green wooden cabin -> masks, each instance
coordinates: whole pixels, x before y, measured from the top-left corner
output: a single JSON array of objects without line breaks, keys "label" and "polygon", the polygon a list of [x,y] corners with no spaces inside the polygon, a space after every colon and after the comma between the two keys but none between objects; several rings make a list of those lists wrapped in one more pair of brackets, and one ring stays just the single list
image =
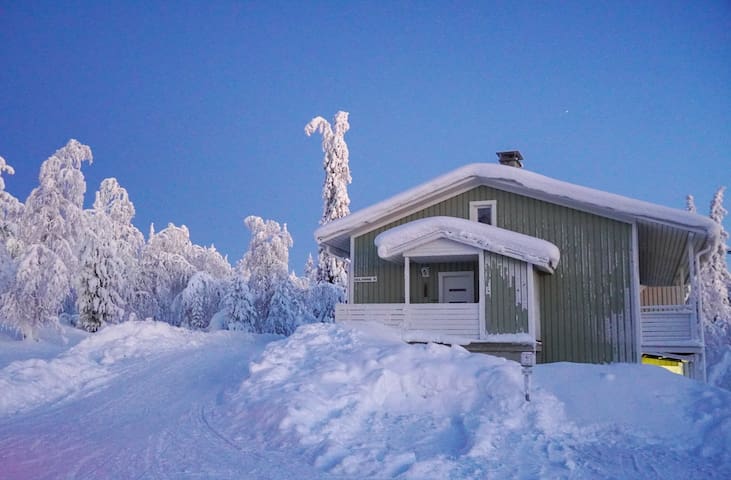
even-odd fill
[{"label": "green wooden cabin", "polygon": [[522,163],[468,165],[317,229],[316,240],[331,252],[350,261],[348,303],[337,306],[336,322],[376,321],[400,330],[406,341],[430,341],[463,344],[466,348],[517,359],[521,352],[534,351],[542,362],[570,361],[591,363],[638,362],[644,357],[677,362],[687,376],[704,377],[704,344],[696,272],[719,233],[718,226],[705,217],[556,180],[522,169]]}]

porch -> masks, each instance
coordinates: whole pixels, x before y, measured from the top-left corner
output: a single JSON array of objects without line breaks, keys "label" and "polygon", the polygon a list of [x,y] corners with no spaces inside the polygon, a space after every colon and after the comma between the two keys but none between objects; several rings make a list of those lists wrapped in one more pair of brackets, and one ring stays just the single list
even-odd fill
[{"label": "porch", "polygon": [[703,328],[699,319],[699,306],[684,285],[657,287],[641,287],[640,304],[640,349],[643,363],[662,365],[669,362],[677,366],[672,371],[694,378],[703,379],[705,373]]},{"label": "porch", "polygon": [[432,342],[464,346],[467,350],[498,356],[520,362],[521,352],[535,352],[540,360],[542,345],[533,335],[526,333],[502,334],[490,334],[481,329],[479,310],[481,303],[463,303],[459,304],[437,303],[435,304],[337,304],[335,312],[337,322],[356,324],[364,322],[375,322],[389,326],[400,331],[403,340],[409,342]]},{"label": "porch", "polygon": [[432,303],[428,304],[337,304],[335,314],[337,322],[354,323],[370,321],[386,325],[401,331],[404,337],[417,336],[422,332],[424,337],[431,335],[433,339],[439,336],[446,340],[461,344],[469,343],[480,339],[479,303]]},{"label": "porch", "polygon": [[641,307],[641,343],[643,351],[655,347],[702,346],[697,325],[697,318],[694,306],[686,304],[678,305],[654,305]]}]

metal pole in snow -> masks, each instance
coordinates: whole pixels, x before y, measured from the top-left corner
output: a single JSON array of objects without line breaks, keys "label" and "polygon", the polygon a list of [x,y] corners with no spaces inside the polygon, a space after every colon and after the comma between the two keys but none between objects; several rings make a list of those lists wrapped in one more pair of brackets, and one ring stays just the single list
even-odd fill
[{"label": "metal pole in snow", "polygon": [[531,367],[523,367],[524,384],[525,400],[530,402],[530,393],[531,377],[532,371]]},{"label": "metal pole in snow", "polygon": [[530,390],[531,382],[532,368],[535,363],[535,352],[530,351],[528,352],[521,352],[520,361],[524,378],[524,384],[525,400],[530,402]]}]

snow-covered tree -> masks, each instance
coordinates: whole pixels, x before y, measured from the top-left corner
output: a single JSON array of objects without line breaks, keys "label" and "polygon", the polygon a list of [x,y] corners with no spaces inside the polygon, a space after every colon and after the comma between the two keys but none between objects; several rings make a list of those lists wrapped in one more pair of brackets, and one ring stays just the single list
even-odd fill
[{"label": "snow-covered tree", "polygon": [[76,279],[77,285],[77,298],[76,303],[79,316],[79,327],[93,333],[107,323],[118,323],[123,319],[124,309],[126,302],[124,292],[128,291],[125,275],[125,266],[117,251],[117,242],[112,236],[112,221],[104,212],[94,210],[89,213],[88,224],[90,228],[87,229],[80,252],[80,270]]},{"label": "snow-covered tree", "polygon": [[23,211],[23,204],[5,190],[5,181],[2,175],[5,173],[11,175],[15,173],[13,168],[0,155],[0,243],[4,244],[8,254],[12,256],[18,256],[22,244],[18,237],[19,221]]},{"label": "snow-covered tree", "polygon": [[328,323],[333,323],[335,320],[335,305],[345,302],[345,290],[340,286],[324,282],[318,282],[311,285],[308,291],[307,300],[307,307],[313,322]]},{"label": "snow-covered tree", "polygon": [[312,322],[306,307],[305,296],[305,291],[301,289],[293,282],[289,278],[277,284],[270,299],[267,316],[262,322],[260,329],[261,333],[271,333],[283,335],[291,335],[300,325]]},{"label": "snow-covered tree", "polygon": [[[305,127],[305,133],[309,136],[316,132],[322,134],[322,149],[324,153],[323,166],[325,173],[322,195],[323,199],[323,214],[319,224],[324,225],[336,219],[344,217],[350,213],[349,207],[350,201],[347,191],[347,186],[352,180],[349,167],[349,152],[344,137],[350,127],[348,121],[348,112],[338,111],[334,117],[334,127],[322,117],[314,117]],[[318,280],[337,284],[345,287],[347,283],[347,265],[345,261],[331,254],[321,246],[318,253]]]},{"label": "snow-covered tree", "polygon": [[248,250],[242,259],[240,269],[244,277],[248,276],[248,286],[255,300],[255,305],[259,319],[265,320],[268,315],[269,304],[276,287],[281,283],[287,280],[288,270],[289,249],[293,244],[291,236],[287,230],[286,225],[281,226],[276,221],[270,220],[264,221],[261,217],[249,216],[243,221],[251,232],[251,238]]},{"label": "snow-covered tree", "polygon": [[723,227],[723,220],[728,212],[723,206],[723,196],[725,188],[721,186],[715,194],[711,202],[710,213],[710,218],[719,224],[721,233],[706,262],[700,267],[700,281],[702,288],[702,301],[706,347],[706,354],[707,376],[709,383],[724,388],[731,389],[731,305],[728,286],[731,279],[726,261],[727,243],[729,236]]},{"label": "snow-covered tree", "polygon": [[180,316],[182,325],[194,329],[205,329],[209,326],[212,316],[220,309],[223,290],[223,282],[216,279],[208,273],[203,271],[198,271],[192,276],[186,287],[175,300],[176,307],[174,309]]},{"label": "snow-covered tree", "polygon": [[5,183],[2,176],[4,172],[10,175],[14,175],[14,170],[11,166],[7,164],[4,158],[0,156],[0,295],[4,294],[9,288],[15,276],[17,260],[23,245],[18,237],[18,222],[24,206],[14,197],[5,190]]},{"label": "snow-covered tree", "polygon": [[180,318],[175,318],[172,311],[172,303],[176,296],[181,293],[196,270],[187,258],[191,245],[188,228],[184,226],[178,227],[170,223],[166,228],[157,233],[151,228],[151,236],[143,248],[140,264],[140,278],[136,290],[135,303],[138,310],[137,316],[141,318],[152,317],[176,325],[180,324]]},{"label": "snow-covered tree", "polygon": [[65,264],[61,261],[60,257],[43,244],[35,243],[26,248],[21,256],[16,275],[9,291],[3,295],[0,316],[2,323],[22,334],[24,338],[35,338],[38,328],[44,325],[56,323],[60,312],[63,300],[68,291],[68,273]]},{"label": "snow-covered tree", "polygon": [[[134,301],[134,286],[138,284],[140,272],[140,257],[144,243],[144,238],[141,232],[131,223],[135,213],[135,207],[129,198],[128,193],[118,182],[115,178],[106,178],[101,183],[99,189],[96,193],[93,208],[95,218],[106,217],[105,242],[114,244],[115,255],[122,264],[122,276],[115,281],[117,291],[126,305],[131,306]],[[100,229],[95,228],[98,235]]]},{"label": "snow-covered tree", "polygon": [[697,209],[695,204],[695,200],[693,195],[687,195],[686,200],[686,210],[693,213],[697,213]]},{"label": "snow-covered tree", "polygon": [[[65,265],[65,278],[57,280],[56,285],[66,285],[65,292],[61,301],[73,299],[71,277],[75,276],[78,269],[78,253],[84,229],[83,197],[86,189],[86,184],[80,167],[84,161],[91,163],[93,156],[90,148],[72,139],[62,148],[58,150],[42,164],[39,179],[40,184],[31,193],[26,201],[20,221],[20,236],[26,248],[32,248],[36,245],[42,245],[61,262]],[[73,302],[66,303],[73,308]]]},{"label": "snow-covered tree", "polygon": [[230,280],[224,299],[224,307],[227,319],[226,328],[230,330],[237,330],[251,332],[255,331],[256,325],[258,324],[256,311],[254,305],[254,300],[248,286],[248,280],[243,275],[236,273]]},{"label": "snow-covered tree", "polygon": [[209,248],[196,245],[191,245],[188,254],[188,258],[190,262],[195,268],[198,271],[206,272],[214,278],[220,280],[227,279],[232,273],[232,269],[226,257],[222,256],[212,244]]},{"label": "snow-covered tree", "polygon": [[3,178],[1,174],[6,173],[13,176],[15,172],[12,166],[11,167],[1,155],[0,158],[0,191],[5,191],[5,183]]},{"label": "snow-covered tree", "polygon": [[317,268],[315,265],[314,260],[311,254],[309,254],[305,264],[303,272],[304,278],[311,284],[317,283]]},{"label": "snow-covered tree", "polygon": [[725,187],[720,187],[712,198],[710,209],[710,218],[720,225],[721,233],[720,238],[710,254],[708,262],[701,267],[701,274],[704,316],[707,323],[725,331],[731,326],[731,303],[729,299],[728,285],[731,278],[726,261],[728,234],[723,227],[723,220],[728,212],[723,206],[723,200]]},{"label": "snow-covered tree", "polygon": [[69,308],[74,309],[71,280],[78,270],[78,248],[84,229],[83,197],[86,186],[80,169],[84,161],[92,162],[91,148],[71,139],[67,145],[57,151],[42,164],[39,179],[39,186],[32,191],[25,203],[18,224],[19,249],[16,255],[18,259],[17,269],[3,296],[3,322],[22,332],[25,337],[33,337],[39,326],[55,322],[65,303]]}]

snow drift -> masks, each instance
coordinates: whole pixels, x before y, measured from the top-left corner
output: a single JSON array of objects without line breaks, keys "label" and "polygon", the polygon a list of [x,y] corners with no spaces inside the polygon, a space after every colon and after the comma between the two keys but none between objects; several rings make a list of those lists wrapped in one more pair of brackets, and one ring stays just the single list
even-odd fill
[{"label": "snow drift", "polygon": [[524,402],[521,369],[515,362],[435,344],[408,345],[382,327],[353,328],[337,324],[303,325],[289,338],[224,331],[211,333],[193,332],[156,322],[130,322],[106,328],[57,355],[57,345],[38,349],[47,359],[16,360],[0,370],[0,464],[3,479],[108,478],[215,478],[219,479],[432,478],[640,478],[644,479],[731,478],[731,393],[650,366],[553,364],[536,366],[531,402]]},{"label": "snow drift", "polygon": [[642,472],[666,473],[676,479],[679,472],[714,475],[719,469],[731,474],[731,457],[724,447],[731,439],[731,395],[652,367],[633,365],[600,366],[563,364],[538,366],[531,403],[524,402],[522,373],[518,364],[500,358],[471,354],[460,347],[403,344],[397,336],[374,330],[366,332],[337,325],[313,325],[300,328],[291,338],[270,344],[260,359],[250,366],[251,373],[231,399],[235,407],[228,420],[233,438],[246,438],[248,429],[256,433],[248,440],[263,444],[270,449],[294,451],[325,472],[348,477],[460,478],[637,477]]},{"label": "snow drift", "polygon": [[32,359],[13,362],[0,371],[0,416],[32,409],[44,404],[92,392],[112,380],[116,373],[111,367],[141,359],[147,359],[172,351],[181,351],[199,345],[202,333],[173,327],[161,322],[144,321],[140,322],[128,322],[102,330],[98,334],[88,337],[66,352],[50,360]]}]

